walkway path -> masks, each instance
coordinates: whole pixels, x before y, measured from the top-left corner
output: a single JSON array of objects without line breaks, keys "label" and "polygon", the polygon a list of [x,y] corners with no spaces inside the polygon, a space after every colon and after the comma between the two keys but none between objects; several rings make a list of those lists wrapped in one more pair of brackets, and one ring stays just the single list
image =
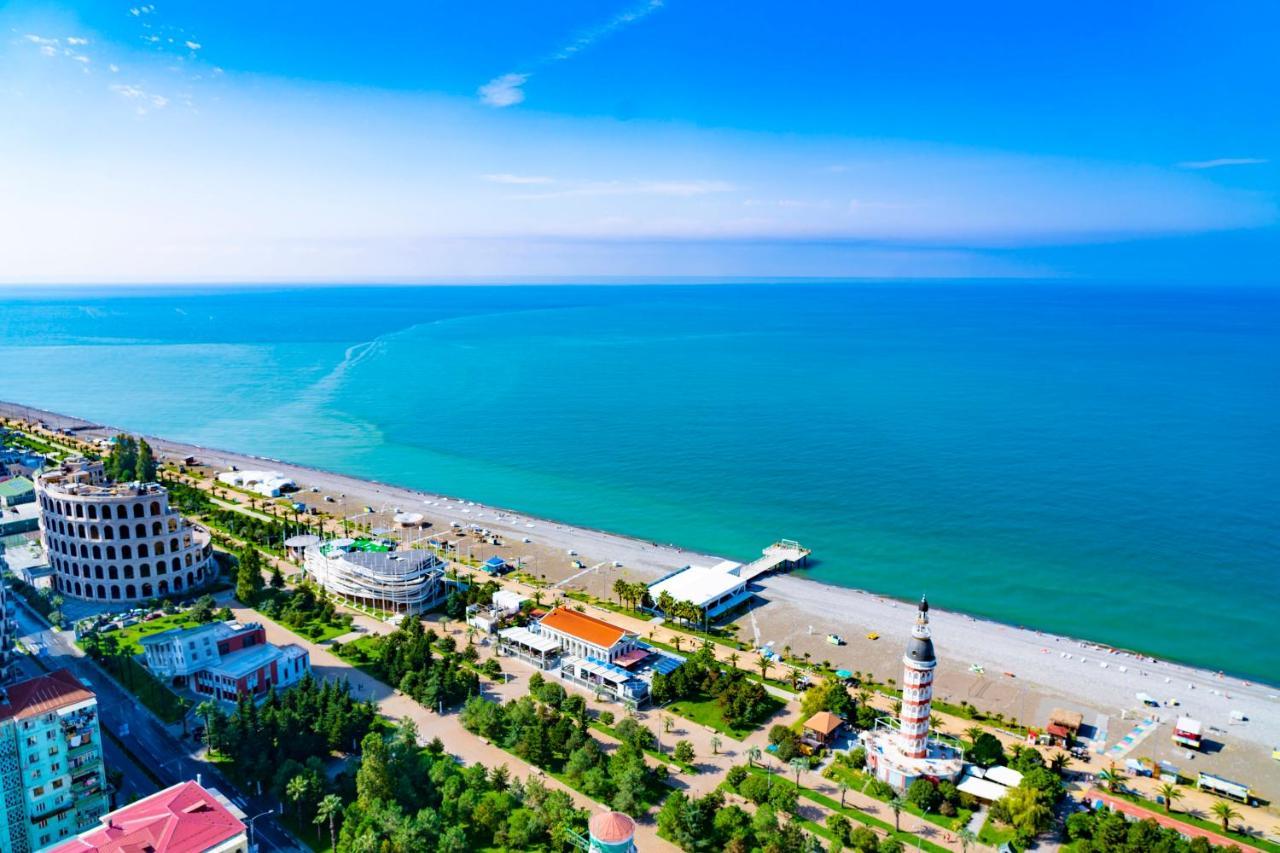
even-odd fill
[{"label": "walkway path", "polygon": [[[385,717],[396,721],[408,717],[414,721],[424,741],[439,736],[449,751],[467,764],[480,763],[493,767],[505,764],[519,777],[538,776],[548,787],[566,791],[579,806],[596,813],[602,810],[601,805],[523,761],[465,730],[457,714],[439,715],[429,711],[418,703],[337,657],[325,647],[301,637],[252,610],[240,606],[227,595],[218,603],[230,605],[236,618],[245,621],[261,621],[269,642],[277,644],[295,643],[309,650],[313,671],[318,678],[337,678],[349,681],[357,698],[374,700]],[[644,851],[672,851],[678,849],[657,836],[655,825],[650,821],[637,825],[637,843]],[[504,699],[502,695],[511,685],[495,689],[481,683],[487,698]],[[384,626],[387,633],[394,628],[378,622]]]}]

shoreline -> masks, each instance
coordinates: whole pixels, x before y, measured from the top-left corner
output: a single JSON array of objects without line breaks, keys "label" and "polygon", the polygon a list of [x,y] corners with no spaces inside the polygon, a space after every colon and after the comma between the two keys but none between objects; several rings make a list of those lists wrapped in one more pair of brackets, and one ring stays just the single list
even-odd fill
[{"label": "shoreline", "polygon": [[[1109,743],[1127,732],[1131,724],[1118,718],[1139,706],[1135,693],[1147,692],[1162,700],[1177,698],[1181,705],[1151,710],[1168,722],[1185,713],[1223,732],[1224,749],[1212,757],[1248,758],[1243,767],[1224,769],[1207,755],[1195,758],[1207,771],[1242,776],[1255,785],[1275,775],[1270,750],[1280,742],[1280,687],[1069,636],[1051,634],[954,611],[932,609],[931,614],[940,658],[938,696],[957,704],[962,700],[1033,726],[1042,724],[1050,709],[1060,705],[1083,711],[1088,724],[1101,714],[1111,718]],[[649,581],[689,563],[713,565],[720,557],[432,492],[302,465],[271,457],[218,449],[147,435],[158,455],[195,456],[203,466],[226,470],[232,465],[278,469],[298,482],[300,500],[312,501],[311,486],[344,498],[321,508],[338,514],[338,509],[382,505],[376,516],[397,505],[425,515],[435,532],[450,529],[452,523],[482,523],[509,541],[504,548],[477,547],[471,552],[481,558],[493,553],[532,555],[533,572],[561,589],[578,588],[609,600],[614,578]],[[900,652],[911,628],[910,603],[877,593],[783,573],[755,581],[757,603],[737,620],[740,639],[754,645],[790,646],[795,654],[810,653],[816,662],[827,658],[849,669],[897,677]],[[92,421],[0,400],[0,414],[67,427],[97,426]],[[1187,763],[1164,736],[1147,741],[1141,753]],[[76,434],[94,438],[126,431],[103,425]],[[849,643],[839,648],[825,644],[826,633],[843,634]],[[588,569],[571,567],[566,552],[575,551]],[[1238,711],[1250,719],[1245,724],[1232,723],[1230,714]],[[864,638],[869,631],[881,635],[876,642]],[[1235,749],[1245,741],[1256,749]]]}]

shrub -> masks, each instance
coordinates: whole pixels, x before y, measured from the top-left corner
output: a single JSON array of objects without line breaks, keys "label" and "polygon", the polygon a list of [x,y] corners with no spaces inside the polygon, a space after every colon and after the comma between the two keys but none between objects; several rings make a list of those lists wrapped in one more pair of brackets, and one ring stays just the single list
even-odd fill
[{"label": "shrub", "polygon": [[738,792],[742,783],[750,774],[746,767],[740,765],[736,765],[727,772],[726,780],[730,787]]},{"label": "shrub", "polygon": [[616,718],[614,712],[606,710],[601,712],[598,717],[600,723],[607,727],[612,727]]}]

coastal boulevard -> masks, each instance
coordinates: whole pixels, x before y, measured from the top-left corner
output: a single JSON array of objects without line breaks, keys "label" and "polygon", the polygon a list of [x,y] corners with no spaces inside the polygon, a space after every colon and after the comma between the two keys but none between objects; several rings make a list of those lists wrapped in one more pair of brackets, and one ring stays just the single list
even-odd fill
[{"label": "coastal boulevard", "polygon": [[[247,824],[252,818],[252,838],[262,851],[293,851],[306,850],[276,819],[277,806],[270,798],[240,791],[215,766],[196,755],[193,742],[176,737],[132,696],[122,688],[77,646],[70,631],[53,631],[31,610],[21,596],[14,596],[22,644],[36,652],[40,667],[51,669],[64,667],[91,684],[98,703],[100,727],[103,732],[104,758],[108,770],[120,770],[124,775],[122,789],[144,796],[158,789],[151,776],[158,777],[163,787],[200,777],[204,785],[219,790],[245,812]],[[24,662],[24,668],[36,675],[35,665]],[[112,740],[113,736],[123,743],[129,755]],[[116,799],[116,806],[124,805],[126,797]]]},{"label": "coastal boulevard", "polygon": [[[423,742],[439,736],[450,753],[465,763],[481,763],[491,767],[506,764],[515,775],[538,776],[547,786],[567,791],[577,804],[595,813],[604,807],[513,755],[465,730],[456,712],[439,715],[333,654],[325,644],[315,643],[288,630],[253,610],[239,605],[230,594],[222,594],[217,602],[231,607],[236,619],[262,622],[270,643],[297,643],[308,650],[316,677],[347,679],[357,698],[374,700],[385,717],[394,721],[407,717],[415,722]],[[717,789],[732,766],[746,763],[748,750],[755,747],[766,753],[768,729],[775,724],[793,725],[799,718],[799,704],[793,698],[785,707],[740,742],[726,736],[718,736],[718,750],[712,742],[715,733],[660,708],[636,712],[636,720],[656,733],[661,749],[668,754],[678,739],[688,740],[695,746],[697,774],[672,773],[669,785],[697,797]],[[525,695],[533,668],[513,658],[500,657],[507,678],[502,685],[482,681],[483,696],[501,703]],[[943,847],[962,850],[958,838],[937,826],[905,812],[900,815],[901,828]],[[895,820],[887,804],[852,789],[846,793],[846,804],[890,825]],[[652,816],[637,823],[636,841],[640,851],[677,851],[676,847],[658,837]],[[372,634],[389,634],[395,627],[357,612],[354,616],[355,631],[335,641],[344,642]],[[814,771],[801,774],[801,785],[839,801],[841,794],[837,786]],[[437,634],[453,636],[460,644],[469,641],[460,623],[430,622]],[[799,816],[821,824],[830,811],[802,798]],[[754,805],[730,792],[725,798],[752,813]],[[608,752],[617,745],[607,734],[592,732]],[[492,644],[481,646],[481,660],[496,654]],[[564,687],[583,694],[595,705],[594,697],[565,682]],[[789,776],[793,771],[772,762],[779,774]],[[618,710],[617,704],[605,703],[601,708]],[[983,849],[971,843],[969,849]]]}]

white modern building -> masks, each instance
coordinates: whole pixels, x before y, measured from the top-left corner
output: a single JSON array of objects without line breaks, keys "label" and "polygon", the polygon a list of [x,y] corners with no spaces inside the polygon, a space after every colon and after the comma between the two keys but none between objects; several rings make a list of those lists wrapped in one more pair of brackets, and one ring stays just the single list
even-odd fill
[{"label": "white modern building", "polygon": [[932,687],[937,660],[928,623],[929,604],[923,597],[920,603],[916,622],[903,659],[902,701],[898,719],[894,725],[878,724],[876,728],[863,732],[859,738],[867,753],[867,768],[878,778],[902,792],[917,778],[954,781],[959,778],[963,769],[963,753],[958,748],[930,736]]},{"label": "white modern building", "polygon": [[389,546],[369,540],[356,540],[344,538],[309,546],[304,549],[303,567],[304,573],[327,590],[353,602],[389,611],[416,613],[430,608],[445,598],[444,562],[433,553],[423,549],[391,550]]},{"label": "white modern building", "polygon": [[224,701],[235,701],[241,696],[263,697],[270,688],[284,689],[300,681],[310,670],[309,653],[297,643],[278,646],[268,643],[262,625],[257,623],[215,622],[188,628],[170,630],[141,638],[147,668],[159,678],[189,684],[195,692]]},{"label": "white modern building", "polygon": [[282,493],[297,490],[296,482],[279,471],[229,471],[217,475],[217,479],[225,485],[257,493],[265,497],[279,497]]},{"label": "white modern building", "polygon": [[678,602],[689,602],[703,610],[708,620],[713,620],[750,599],[753,594],[748,588],[748,582],[742,575],[743,564],[731,561],[724,561],[711,567],[687,566],[672,573],[649,586],[649,595],[656,604],[665,593]]},{"label": "white modern building", "polygon": [[53,571],[55,588],[63,597],[100,601],[140,601],[196,589],[217,575],[209,532],[189,522],[169,506],[167,489],[155,483],[108,483],[101,462],[73,458],[35,478],[40,530]]}]

